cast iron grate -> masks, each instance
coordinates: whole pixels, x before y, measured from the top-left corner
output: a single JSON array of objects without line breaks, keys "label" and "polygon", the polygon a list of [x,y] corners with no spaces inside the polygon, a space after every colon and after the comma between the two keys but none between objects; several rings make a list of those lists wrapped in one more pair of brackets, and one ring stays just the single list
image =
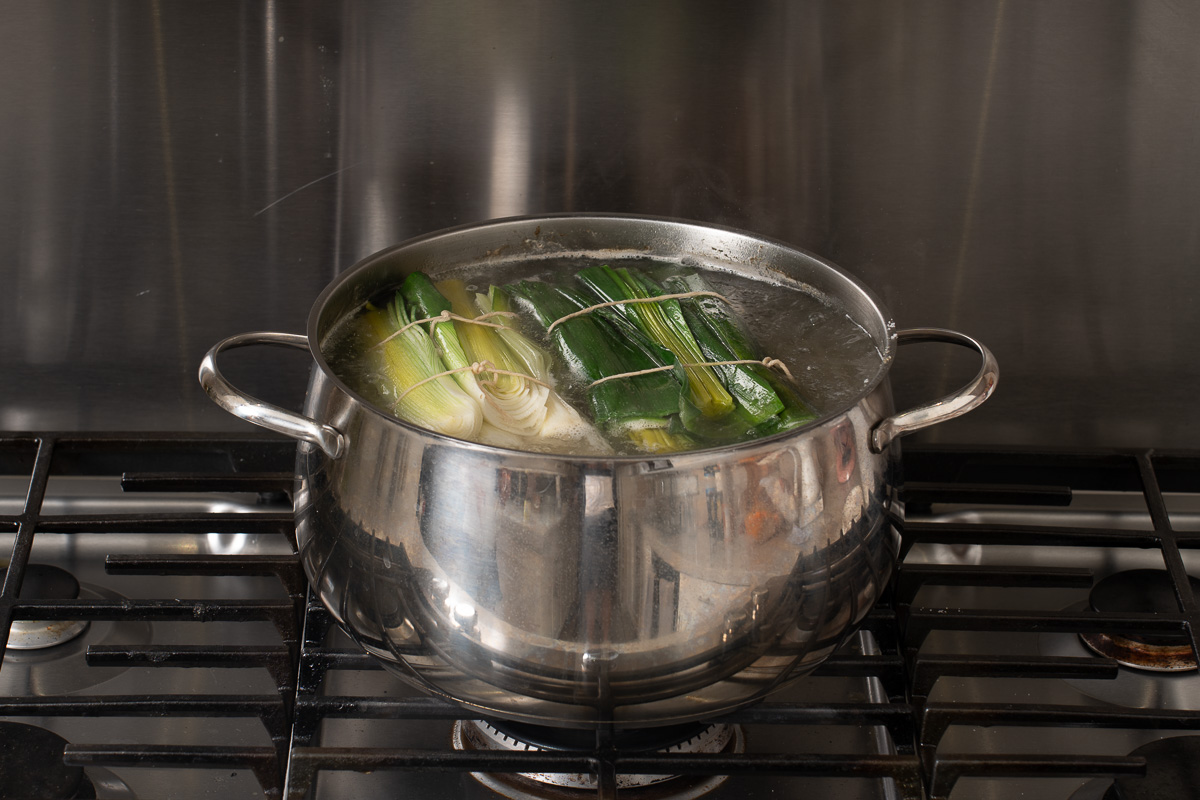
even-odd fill
[{"label": "cast iron grate", "polygon": [[1108,779],[1145,772],[1145,760],[1125,754],[1097,754],[1063,744],[1061,749],[989,754],[953,751],[942,744],[949,731],[1000,728],[1024,729],[1069,728],[1152,730],[1168,735],[1200,729],[1200,711],[1119,706],[1103,702],[1062,704],[1013,700],[1001,703],[931,701],[937,682],[947,678],[979,682],[995,679],[1039,679],[1114,680],[1120,672],[1115,660],[1090,656],[929,653],[922,645],[937,632],[1037,635],[1094,633],[1181,635],[1196,654],[1200,612],[1185,569],[1185,554],[1200,542],[1196,530],[1175,530],[1165,495],[1200,496],[1200,456],[1194,453],[1134,451],[1035,453],[1021,450],[909,449],[905,455],[906,474],[920,481],[909,485],[909,504],[927,512],[939,504],[1017,503],[1024,505],[1068,505],[1073,495],[1091,492],[1123,493],[1142,498],[1149,524],[1146,528],[991,523],[972,519],[907,523],[904,538],[905,550],[931,544],[965,548],[980,546],[1009,553],[1014,549],[1099,548],[1111,552],[1134,549],[1158,551],[1179,608],[1152,613],[1092,611],[1088,608],[1040,606],[1034,603],[998,608],[977,604],[962,607],[922,603],[916,598],[923,587],[970,587],[973,591],[1017,589],[1035,598],[1038,590],[1088,590],[1100,576],[1095,567],[1037,566],[1004,563],[1003,554],[985,565],[917,563],[906,557],[895,584],[895,605],[911,670],[911,700],[920,709],[918,747],[931,799],[947,798],[961,778],[986,778],[1003,781],[1028,777]]},{"label": "cast iron grate", "polygon": [[[822,668],[825,675],[876,678],[885,698],[877,702],[804,704],[766,703],[732,716],[747,725],[864,726],[887,731],[890,748],[880,755],[837,754],[655,755],[618,751],[600,733],[595,751],[577,756],[536,753],[460,753],[445,748],[321,747],[320,727],[329,720],[451,720],[465,716],[456,706],[432,698],[343,696],[329,691],[330,675],[379,668],[365,653],[328,644],[329,616],[308,594],[295,556],[109,554],[104,565],[110,573],[132,575],[271,575],[278,579],[284,598],[168,598],[129,601],[47,600],[20,597],[23,574],[38,534],[169,533],[177,534],[254,533],[295,538],[283,493],[290,489],[293,443],[263,436],[18,434],[0,438],[0,475],[27,475],[28,485],[19,512],[0,516],[0,531],[13,537],[0,599],[0,642],[15,619],[107,619],[270,622],[280,643],[215,647],[159,644],[90,648],[88,664],[176,668],[259,668],[271,675],[276,692],[246,695],[88,695],[0,697],[0,717],[106,716],[238,717],[259,721],[270,738],[271,746],[173,745],[159,742],[69,745],[69,763],[122,769],[239,768],[253,771],[266,797],[307,798],[323,772],[393,770],[426,772],[567,770],[596,773],[599,798],[616,798],[616,773],[764,774],[892,779],[895,797],[948,798],[961,778],[1007,780],[1029,775],[1071,777],[1139,774],[1145,763],[1137,757],[1069,752],[964,753],[944,744],[947,732],[978,727],[1051,728],[1083,726],[1178,731],[1200,729],[1198,712],[1012,702],[998,704],[943,701],[935,689],[945,679],[1106,678],[1117,675],[1116,663],[1103,659],[979,652],[944,654],[923,647],[928,637],[945,632],[1169,632],[1185,635],[1195,651],[1200,609],[1186,579],[1185,551],[1196,548],[1200,532],[1175,530],[1164,494],[1200,494],[1200,455],[1156,452],[1052,453],[906,448],[909,507],[927,510],[958,503],[1031,506],[1066,505],[1074,492],[1117,491],[1143,495],[1152,525],[1145,530],[946,521],[908,523],[904,548],[927,546],[1149,548],[1159,551],[1180,603],[1178,613],[1141,614],[925,605],[921,590],[941,586],[1087,589],[1097,578],[1092,568],[923,563],[911,559],[902,566],[890,594],[867,619],[879,652],[838,654]],[[127,492],[250,492],[271,502],[259,513],[46,514],[42,505],[50,478],[61,475],[120,475]]]},{"label": "cast iron grate", "polygon": [[278,631],[279,645],[223,647],[151,644],[89,648],[88,665],[206,668],[262,667],[278,684],[274,694],[86,694],[0,697],[0,717],[217,717],[258,719],[273,745],[243,748],[221,744],[181,746],[152,742],[141,744],[70,744],[65,759],[76,766],[103,765],[112,767],[246,769],[254,774],[267,797],[280,797],[290,735],[296,664],[305,585],[296,557],[186,554],[110,554],[104,566],[109,574],[186,576],[277,576],[286,591],[286,599],[45,599],[21,597],[22,581],[38,535],[255,533],[283,536],[294,535],[290,511],[251,514],[193,512],[81,514],[45,513],[44,503],[51,479],[66,476],[126,476],[126,489],[186,488],[190,491],[247,491],[246,473],[256,474],[251,491],[279,492],[284,486],[280,469],[289,470],[293,450],[288,444],[263,438],[176,435],[160,436],[21,434],[0,438],[0,476],[29,476],[24,502],[18,514],[0,516],[0,531],[14,534],[0,597],[0,642],[6,642],[13,620],[117,620],[245,623],[268,622]]},{"label": "cast iron grate", "polygon": [[892,778],[900,798],[924,798],[914,747],[913,707],[904,700],[904,665],[896,647],[894,615],[888,609],[877,609],[864,624],[883,645],[879,654],[835,654],[823,666],[817,675],[878,679],[890,697],[883,703],[858,702],[803,704],[769,702],[723,717],[721,721],[743,725],[785,725],[878,727],[887,730],[897,752],[870,756],[858,754],[817,755],[808,753],[664,754],[624,751],[613,746],[604,730],[598,733],[595,751],[573,755],[543,752],[461,752],[448,749],[417,749],[313,746],[320,722],[335,718],[394,720],[453,720],[473,718],[453,704],[433,698],[398,698],[343,696],[320,693],[330,670],[372,670],[381,668],[367,655],[357,651],[322,646],[333,620],[316,599],[309,599],[302,651],[286,798],[306,798],[321,771],[421,770],[439,772],[592,772],[599,781],[595,792],[580,795],[606,799],[618,797],[617,774],[726,775],[772,774],[811,777],[851,777],[866,780]]}]

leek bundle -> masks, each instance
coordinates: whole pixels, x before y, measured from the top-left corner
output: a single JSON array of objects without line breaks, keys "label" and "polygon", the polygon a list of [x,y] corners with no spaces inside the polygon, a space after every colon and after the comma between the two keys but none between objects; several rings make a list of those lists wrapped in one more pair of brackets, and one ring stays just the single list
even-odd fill
[{"label": "leek bundle", "polygon": [[[538,376],[549,372],[546,357],[531,344],[517,352],[498,334],[498,329],[468,322],[454,321],[453,326],[469,361],[495,368],[478,373],[480,396],[485,420],[499,429],[520,437],[532,436],[539,432],[546,415],[546,404],[550,389]],[[450,302],[452,314],[471,321],[480,315],[473,297],[469,296],[462,281],[448,280],[437,283],[437,291]]]},{"label": "leek bundle", "polygon": [[[528,280],[509,287],[491,286],[486,293],[469,292],[462,280],[446,280],[435,284],[423,273],[410,274],[392,301],[383,310],[369,306],[361,324],[372,345],[367,355],[399,417],[423,427],[460,438],[517,449],[554,452],[581,449],[592,454],[612,451],[593,423],[613,439],[640,452],[670,452],[703,444],[741,441],[797,427],[817,417],[793,384],[759,362],[759,352],[723,299],[711,291],[698,274],[664,277],[662,286],[635,269],[603,266],[583,269],[576,276],[583,289]],[[555,366],[548,352],[523,334],[515,318],[514,297],[541,324],[567,371],[582,384],[591,422],[555,391]]]},{"label": "leek bundle", "polygon": [[[666,300],[655,303],[632,303],[614,306],[604,310],[609,314],[619,316],[633,323],[654,342],[672,353],[685,370],[691,400],[705,416],[718,418],[734,410],[734,401],[711,366],[696,366],[707,361],[684,319],[678,300]],[[664,294],[650,280],[626,268],[615,270],[606,265],[582,270],[576,275],[599,302],[612,302],[634,299],[644,299]]]},{"label": "leek bundle", "polygon": [[[666,277],[663,288],[648,276],[629,268],[614,269],[606,265],[582,269],[575,277],[585,286],[594,305],[616,303],[595,308],[592,312],[623,332],[631,342],[650,341],[684,368],[688,390],[682,398],[675,427],[703,440],[729,443],[797,427],[814,419],[816,415],[789,383],[762,364],[728,363],[742,361],[759,361],[761,356],[724,300],[711,291],[698,274]],[[705,296],[644,301],[670,294],[698,293],[706,292]]]},{"label": "leek bundle", "polygon": [[[687,439],[669,430],[673,416],[679,412],[682,387],[680,371],[659,371],[633,375],[627,374],[671,365],[653,357],[652,352],[618,335],[612,328],[589,316],[580,316],[556,324],[549,335],[567,367],[575,376],[589,384],[586,393],[593,420],[611,435],[625,438],[641,449],[652,452],[680,449],[688,444]],[[571,290],[534,281],[523,281],[506,290],[525,301],[542,327],[547,329],[558,320],[589,305],[581,296]]]},{"label": "leek bundle", "polygon": [[[755,423],[759,435],[790,429],[816,419],[816,413],[790,383],[765,366],[757,364],[735,364],[715,367],[747,416]],[[707,361],[761,360],[762,355],[724,300],[712,296],[703,296],[679,300],[686,321],[704,352]],[[664,278],[663,285],[669,293],[711,292],[711,287],[697,274]]]},{"label": "leek bundle", "polygon": [[400,289],[417,319],[432,319],[448,312],[461,319],[448,318],[431,322],[431,334],[446,366],[463,391],[476,402],[484,421],[473,440],[518,449],[558,451],[581,445],[593,452],[608,452],[611,448],[590,423],[554,392],[550,360],[544,351],[520,333],[508,317],[492,317],[486,325],[468,321],[493,311],[509,312],[506,298],[500,298],[500,307],[493,308],[496,295],[469,295],[461,281],[447,280],[435,285],[421,272],[411,274]]},{"label": "leek bundle", "polygon": [[369,309],[363,318],[367,334],[373,345],[368,352],[368,359],[394,390],[394,411],[400,418],[436,432],[465,439],[473,439],[479,435],[484,420],[479,404],[462,390],[450,376],[441,374],[447,370],[430,336],[418,325],[413,325],[397,335],[398,331],[409,325],[414,319],[406,309],[400,293],[385,309]]}]

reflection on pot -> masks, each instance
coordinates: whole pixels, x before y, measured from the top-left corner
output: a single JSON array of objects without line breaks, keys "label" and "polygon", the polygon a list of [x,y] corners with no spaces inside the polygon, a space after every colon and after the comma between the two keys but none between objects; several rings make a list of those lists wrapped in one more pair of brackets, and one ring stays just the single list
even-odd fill
[{"label": "reflection on pot", "polygon": [[890,577],[899,545],[888,519],[891,460],[867,450],[868,414],[857,408],[812,435],[711,462],[693,456],[610,463],[558,462],[555,471],[537,468],[538,455],[519,459],[439,443],[417,450],[378,443],[373,469],[357,467],[352,475],[394,475],[392,501],[413,510],[410,516],[383,527],[340,510],[371,505],[327,501],[362,488],[314,449],[302,447],[297,508],[303,560],[318,592],[351,635],[398,673],[440,694],[509,718],[574,726],[604,719],[634,725],[673,722],[749,703],[787,680],[813,670],[861,621]]}]

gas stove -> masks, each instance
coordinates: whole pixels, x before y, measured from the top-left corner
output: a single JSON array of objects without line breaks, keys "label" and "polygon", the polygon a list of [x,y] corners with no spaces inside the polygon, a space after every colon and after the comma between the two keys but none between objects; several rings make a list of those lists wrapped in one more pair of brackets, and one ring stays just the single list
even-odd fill
[{"label": "gas stove", "polygon": [[0,625],[9,635],[0,668],[0,781],[10,796],[109,798],[548,798],[650,800],[796,797],[1104,800],[1194,796],[1200,783],[1200,675],[1195,668],[1200,562],[1200,454],[1147,451],[1046,452],[1029,450],[905,448],[904,559],[887,595],[856,634],[818,672],[755,706],[704,724],[651,731],[553,731],[476,718],[467,710],[403,684],[345,638],[307,589],[295,552],[290,500],[293,443],[256,435],[34,433],[0,438],[0,535],[8,566],[0,599]]}]

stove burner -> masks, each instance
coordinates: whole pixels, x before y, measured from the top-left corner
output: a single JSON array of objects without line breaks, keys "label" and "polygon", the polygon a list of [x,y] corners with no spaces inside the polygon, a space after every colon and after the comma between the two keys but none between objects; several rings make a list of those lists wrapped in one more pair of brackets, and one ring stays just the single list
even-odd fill
[{"label": "stove burner", "polygon": [[[29,650],[47,648],[72,640],[84,632],[88,626],[88,621],[56,620],[14,620],[11,626],[7,647],[16,650]],[[26,567],[19,597],[42,600],[79,598],[80,585],[73,575],[65,569],[45,564],[30,564]]]},{"label": "stove burner", "polygon": [[[1142,670],[1171,672],[1197,670],[1196,656],[1186,638],[1178,635],[1161,635],[1081,633],[1080,638],[1088,648],[1100,655],[1111,658],[1126,666]],[[1088,597],[1092,610],[1099,612],[1175,613],[1179,611],[1169,574],[1165,570],[1139,569],[1115,573],[1097,582]],[[1188,576],[1193,592],[1200,594],[1200,580]]]},{"label": "stove burner", "polygon": [[6,797],[22,797],[56,799],[96,798],[95,790],[82,768],[63,764],[63,753],[68,741],[52,732],[35,726],[0,720],[0,783]]},{"label": "stove burner", "polygon": [[1148,763],[1145,776],[1124,776],[1116,778],[1111,789],[1104,795],[1104,800],[1156,800],[1160,798],[1195,798],[1200,788],[1200,736],[1192,735],[1156,740],[1133,750],[1129,755],[1144,757]]},{"label": "stove burner", "polygon": [[[593,731],[557,729],[525,724],[474,720],[456,722],[453,734],[453,745],[458,750],[561,751],[579,750],[589,752],[594,748],[596,736]],[[667,753],[739,753],[744,751],[744,739],[740,726],[696,723],[659,728],[616,731],[613,745],[620,750]],[[579,798],[579,790],[597,791],[597,780],[589,773],[544,773],[494,774],[472,773],[475,778],[489,788],[512,800],[561,800]],[[681,776],[652,774],[638,775],[623,774],[616,777],[621,796],[646,800],[693,800],[713,790],[725,780],[725,776]]]},{"label": "stove burner", "polygon": [[[53,646],[47,646],[36,649],[11,647],[5,652],[0,673],[0,696],[39,696],[68,694],[101,684],[129,670],[129,665],[105,666],[91,666],[86,659],[87,649],[93,645],[124,646],[133,647],[149,643],[153,637],[151,623],[135,620],[98,620],[86,625],[81,635]],[[84,582],[77,593],[81,599],[107,601],[127,599],[118,593]]]},{"label": "stove burner", "polygon": [[[1194,671],[1165,672],[1134,669],[1119,669],[1115,678],[1064,679],[1065,683],[1090,698],[1130,708],[1169,710],[1200,710],[1200,672]],[[1095,656],[1094,651],[1086,647],[1079,634],[1044,632],[1038,637],[1038,650],[1042,655],[1073,658],[1085,658]],[[1074,614],[1084,611],[1089,607],[1081,601],[1064,608],[1064,612]],[[1099,794],[1092,796],[1083,795],[1090,800],[1099,800]]]}]

